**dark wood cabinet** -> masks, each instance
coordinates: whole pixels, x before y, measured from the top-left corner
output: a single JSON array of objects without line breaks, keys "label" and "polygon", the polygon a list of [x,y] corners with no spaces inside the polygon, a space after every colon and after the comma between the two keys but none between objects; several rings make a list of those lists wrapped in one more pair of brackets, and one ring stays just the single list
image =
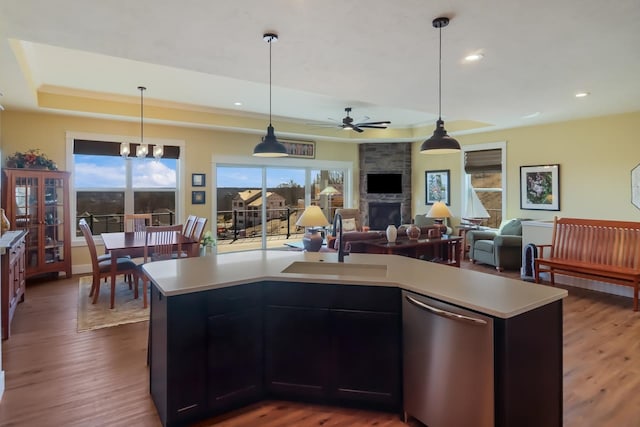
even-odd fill
[{"label": "dark wood cabinet", "polygon": [[71,277],[71,232],[69,198],[69,172],[26,169],[7,169],[3,170],[4,174],[3,193],[3,203],[12,229],[28,231],[25,246],[26,278],[47,273],[65,272],[66,278]]},{"label": "dark wood cabinet", "polygon": [[262,308],[260,304],[260,289],[258,285],[244,285],[236,288],[229,288],[208,292],[209,307],[219,307],[213,309],[207,320],[207,362],[208,408],[216,412],[247,404],[262,397],[263,355]]},{"label": "dark wood cabinet", "polygon": [[26,284],[25,263],[25,238],[26,232],[21,231],[19,232],[9,232],[4,235],[2,240],[7,242],[2,246],[1,287],[1,297],[2,339],[9,339],[11,328],[11,321],[17,307],[18,303],[24,301]]},{"label": "dark wood cabinet", "polygon": [[265,379],[267,391],[280,397],[313,398],[326,398],[328,394],[328,377],[330,349],[329,330],[329,310],[320,308],[275,306],[266,306],[265,311],[265,340],[266,344],[265,361]]},{"label": "dark wood cabinet", "polygon": [[206,319],[203,302],[200,294],[187,294],[168,298],[162,295],[155,286],[152,286],[151,302],[150,364],[150,388],[153,399],[164,426],[181,425],[200,418],[207,413],[207,372]]},{"label": "dark wood cabinet", "polygon": [[262,397],[262,312],[260,302],[260,286],[255,284],[168,297],[161,294],[155,285],[151,287],[150,358],[150,390],[164,426],[183,425],[211,414],[249,403]]},{"label": "dark wood cabinet", "polygon": [[333,340],[333,367],[330,396],[339,400],[374,403],[394,409],[400,404],[400,344],[399,339],[400,317],[398,313],[342,310],[331,310],[331,328]]},{"label": "dark wood cabinet", "polygon": [[265,348],[266,390],[281,397],[308,398],[319,400],[381,405],[395,410],[400,405],[400,338],[399,289],[383,287],[271,282],[265,284]]}]

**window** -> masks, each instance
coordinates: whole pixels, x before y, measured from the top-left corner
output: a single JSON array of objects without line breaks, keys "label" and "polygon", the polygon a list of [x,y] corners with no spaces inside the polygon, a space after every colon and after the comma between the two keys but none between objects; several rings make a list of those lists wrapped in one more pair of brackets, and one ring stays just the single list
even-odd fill
[{"label": "window", "polygon": [[[122,231],[122,218],[125,213],[152,213],[154,224],[168,225],[178,223],[178,202],[180,159],[180,146],[167,144],[154,139],[155,143],[164,143],[164,154],[162,158],[156,159],[150,156],[144,159],[120,157],[120,142],[67,137],[71,147],[70,168],[72,172],[72,199],[75,204],[75,222],[84,217],[91,226],[93,233]],[[76,226],[76,236],[82,235]],[[133,147],[131,151],[135,153],[135,143]]]},{"label": "window", "polygon": [[503,218],[506,207],[506,143],[490,143],[463,147],[463,192],[464,196],[462,202],[462,219],[473,217],[474,198],[478,199],[490,217],[482,220],[482,225],[498,228]]},{"label": "window", "polygon": [[[343,193],[348,192],[347,177],[351,177],[351,164],[347,162],[323,162],[315,160],[278,159],[273,162],[279,165],[269,165],[247,164],[246,159],[233,158],[233,161],[215,163],[215,178],[217,193],[216,209],[218,241],[218,251],[235,250],[243,250],[238,240],[251,237],[262,237],[262,247],[283,245],[282,241],[297,233],[301,235],[305,231],[295,225],[298,217],[307,205],[320,205],[329,221],[335,208],[343,206]],[[329,185],[335,187],[340,193],[329,196],[319,193]],[[246,249],[255,249],[255,245],[250,247],[248,241]]]}]

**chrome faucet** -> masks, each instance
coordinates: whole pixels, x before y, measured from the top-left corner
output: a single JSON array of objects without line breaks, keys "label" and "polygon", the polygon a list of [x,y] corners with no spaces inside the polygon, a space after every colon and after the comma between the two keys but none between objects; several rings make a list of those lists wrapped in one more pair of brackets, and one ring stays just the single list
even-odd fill
[{"label": "chrome faucet", "polygon": [[336,223],[339,222],[338,249],[338,262],[344,262],[344,257],[349,255],[349,252],[344,249],[345,245],[343,237],[342,221],[342,217],[340,213],[335,213],[332,226],[332,237],[336,237]]}]

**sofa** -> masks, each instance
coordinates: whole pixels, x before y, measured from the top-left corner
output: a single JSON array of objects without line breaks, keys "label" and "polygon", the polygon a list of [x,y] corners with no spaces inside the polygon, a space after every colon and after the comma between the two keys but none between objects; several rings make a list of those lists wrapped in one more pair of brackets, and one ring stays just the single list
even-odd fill
[{"label": "sofa", "polygon": [[522,257],[522,222],[527,219],[515,218],[509,220],[503,221],[498,229],[493,229],[471,230],[466,233],[467,244],[469,245],[469,258],[474,263],[480,263],[492,265],[499,271],[507,269],[520,269]]},{"label": "sofa", "polygon": [[[381,231],[349,231],[343,233],[343,239],[345,243],[345,247],[349,252],[360,253],[366,253],[364,242],[368,240],[386,239],[385,232]],[[338,245],[340,243],[339,236],[334,238],[329,236],[327,240],[327,249],[337,251]]]}]

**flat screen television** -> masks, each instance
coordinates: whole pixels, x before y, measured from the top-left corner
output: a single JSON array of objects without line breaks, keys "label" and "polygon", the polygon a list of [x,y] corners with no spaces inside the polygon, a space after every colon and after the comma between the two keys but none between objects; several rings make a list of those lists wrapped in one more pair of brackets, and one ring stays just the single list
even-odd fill
[{"label": "flat screen television", "polygon": [[372,194],[398,194],[402,193],[402,174],[384,173],[377,174],[367,174],[367,181],[366,183],[367,193]]}]

